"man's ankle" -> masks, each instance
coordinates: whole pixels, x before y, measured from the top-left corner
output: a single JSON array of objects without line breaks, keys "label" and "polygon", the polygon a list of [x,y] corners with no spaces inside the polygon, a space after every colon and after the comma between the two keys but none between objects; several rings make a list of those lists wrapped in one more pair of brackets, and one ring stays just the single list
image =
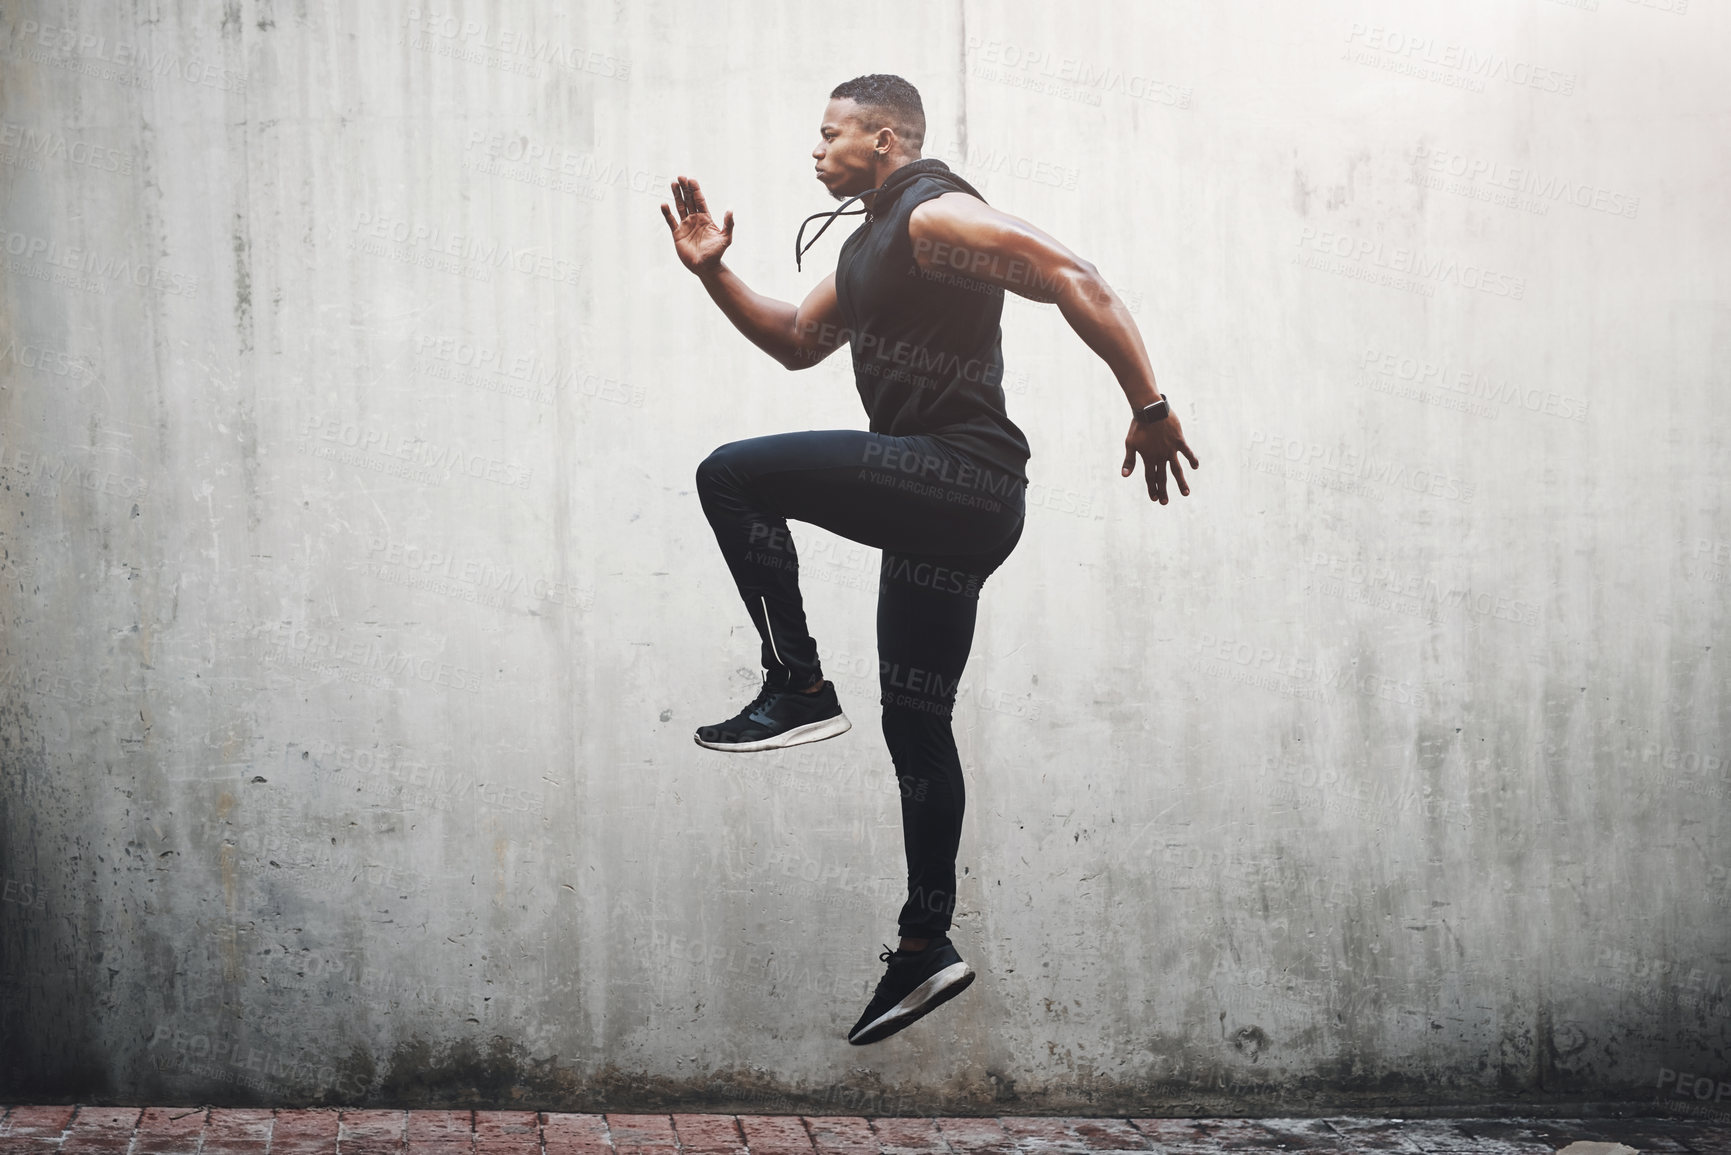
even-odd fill
[{"label": "man's ankle", "polygon": [[819,691],[826,684],[824,679],[819,678],[806,688],[799,692],[806,693],[814,693]]}]

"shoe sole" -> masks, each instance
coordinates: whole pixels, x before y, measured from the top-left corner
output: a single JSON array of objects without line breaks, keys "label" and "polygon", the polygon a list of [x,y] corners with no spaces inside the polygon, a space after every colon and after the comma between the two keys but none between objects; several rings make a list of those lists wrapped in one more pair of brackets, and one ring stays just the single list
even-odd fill
[{"label": "shoe sole", "polygon": [[837,736],[851,729],[851,724],[843,713],[832,717],[791,729],[773,737],[750,742],[734,743],[707,741],[694,733],[694,740],[699,746],[725,752],[747,752],[782,748],[819,741]]},{"label": "shoe sole", "polygon": [[970,985],[977,975],[966,962],[958,961],[929,978],[891,1009],[847,1039],[852,1045],[866,1045],[880,1040],[896,1033],[962,992]]}]

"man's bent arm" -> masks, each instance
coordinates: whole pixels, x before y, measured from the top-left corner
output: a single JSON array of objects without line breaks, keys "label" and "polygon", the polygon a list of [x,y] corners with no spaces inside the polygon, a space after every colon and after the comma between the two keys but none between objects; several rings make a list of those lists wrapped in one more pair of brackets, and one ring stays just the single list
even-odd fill
[{"label": "man's bent arm", "polygon": [[954,191],[921,203],[910,216],[909,232],[920,268],[948,272],[999,286],[1033,300],[1057,303],[1062,315],[1084,342],[1108,364],[1134,410],[1154,403],[1160,397],[1146,348],[1126,306],[1100,275],[1096,267],[1030,223],[1004,213],[967,194]]},{"label": "man's bent arm", "polygon": [[833,274],[816,286],[799,307],[756,293],[718,259],[712,267],[697,275],[716,304],[741,333],[790,371],[810,367],[828,356],[845,334],[838,333],[839,311],[836,306]]}]

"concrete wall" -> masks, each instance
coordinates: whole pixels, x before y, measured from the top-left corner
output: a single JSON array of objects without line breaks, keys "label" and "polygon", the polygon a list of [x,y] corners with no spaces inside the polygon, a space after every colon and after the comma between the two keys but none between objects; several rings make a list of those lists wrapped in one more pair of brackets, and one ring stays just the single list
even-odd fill
[{"label": "concrete wall", "polygon": [[[0,17],[0,546],[1,972],[6,1094],[90,1101],[460,1103],[903,1111],[1307,1110],[1331,1105],[1609,1099],[1731,1104],[1727,823],[1731,548],[1725,403],[1731,345],[1723,6],[1682,0],[1354,3],[881,4],[339,6],[333,3],[6,4]],[[1010,411],[1033,440],[1027,533],[984,600],[956,724],[969,784],[957,942],[983,978],[938,1017],[865,1051],[842,1041],[876,979],[904,889],[898,794],[875,706],[875,552],[796,524],[812,627],[855,729],[842,739],[775,755],[715,755],[689,738],[755,690],[757,644],[693,493],[695,463],[726,439],[865,423],[844,355],[794,377],[739,337],[674,258],[658,205],[678,172],[737,214],[732,264],[755,289],[795,300],[831,268],[850,217],[792,270],[799,220],[829,206],[807,156],[831,86],[872,70],[902,73],[924,93],[932,155],[1096,263],[1131,308],[1202,462],[1191,496],[1161,508],[1118,473],[1127,413],[1119,387],[1052,307],[1012,298],[1004,313]]]}]

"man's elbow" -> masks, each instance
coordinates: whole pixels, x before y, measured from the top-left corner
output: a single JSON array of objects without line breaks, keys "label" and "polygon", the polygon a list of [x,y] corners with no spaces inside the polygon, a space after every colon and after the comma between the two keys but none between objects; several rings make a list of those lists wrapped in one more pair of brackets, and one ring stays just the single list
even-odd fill
[{"label": "man's elbow", "polygon": [[1082,258],[1076,258],[1069,273],[1073,282],[1091,289],[1097,294],[1111,292],[1098,269],[1092,262]]},{"label": "man's elbow", "polygon": [[1097,305],[1109,305],[1114,299],[1114,293],[1093,263],[1081,258],[1077,258],[1061,272],[1060,279],[1063,289],[1060,299],[1078,300]]}]

